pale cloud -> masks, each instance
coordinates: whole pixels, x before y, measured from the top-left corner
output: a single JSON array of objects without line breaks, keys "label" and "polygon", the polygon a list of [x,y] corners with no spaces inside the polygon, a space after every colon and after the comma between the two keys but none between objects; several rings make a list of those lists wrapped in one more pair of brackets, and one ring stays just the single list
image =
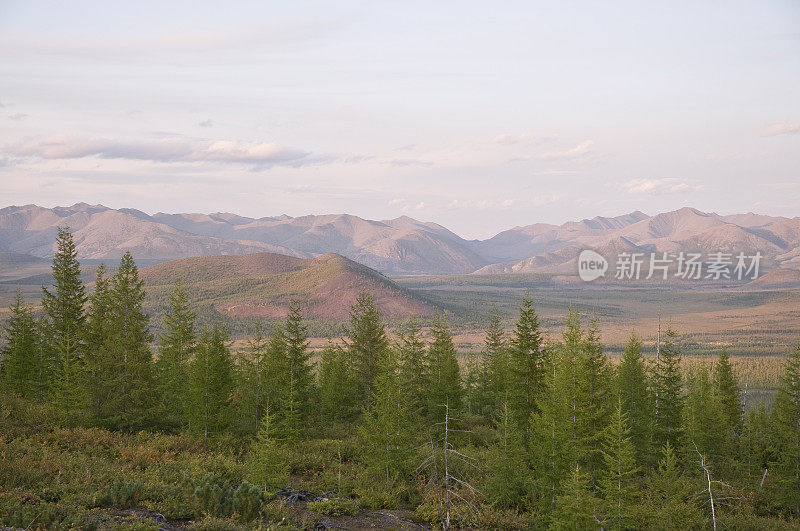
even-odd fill
[{"label": "pale cloud", "polygon": [[531,134],[527,133],[515,134],[509,134],[501,134],[493,138],[492,141],[494,143],[504,145],[511,145],[516,144],[522,142],[529,141],[533,138]]},{"label": "pale cloud", "polygon": [[215,124],[211,119],[207,119],[196,124],[198,127],[205,128],[213,127]]},{"label": "pale cloud", "polygon": [[27,117],[28,115],[24,113],[16,113],[8,116],[8,118],[15,121],[19,121]]},{"label": "pale cloud", "polygon": [[793,134],[800,132],[800,122],[794,123],[789,123],[787,119],[782,122],[776,123],[769,126],[766,131],[766,136],[773,136]]},{"label": "pale cloud", "polygon": [[499,209],[504,209],[509,208],[516,203],[516,199],[489,200],[485,199],[464,199],[466,200],[452,199],[447,206],[450,209],[465,209],[476,210]]},{"label": "pale cloud", "polygon": [[586,140],[570,149],[541,154],[535,157],[540,160],[569,160],[581,158],[587,156],[592,152],[592,148],[595,143],[591,140]]},{"label": "pale cloud", "polygon": [[236,163],[253,165],[257,169],[265,169],[274,166],[284,166],[297,167],[333,162],[337,157],[322,155],[315,155],[311,152],[282,146],[275,143],[225,140],[205,140],[182,137],[168,137],[150,141],[116,140],[101,138],[84,138],[65,135],[57,135],[46,138],[29,140],[6,149],[7,153],[21,157],[34,157],[44,159],[78,159],[90,157],[149,161],[166,163],[183,162]]},{"label": "pale cloud", "polygon": [[415,159],[392,159],[386,162],[387,165],[399,167],[414,166],[431,166],[434,164],[432,162]]},{"label": "pale cloud", "polygon": [[621,186],[628,194],[637,195],[652,195],[681,194],[702,191],[704,186],[673,178],[667,178],[663,179],[636,179],[628,181]]}]

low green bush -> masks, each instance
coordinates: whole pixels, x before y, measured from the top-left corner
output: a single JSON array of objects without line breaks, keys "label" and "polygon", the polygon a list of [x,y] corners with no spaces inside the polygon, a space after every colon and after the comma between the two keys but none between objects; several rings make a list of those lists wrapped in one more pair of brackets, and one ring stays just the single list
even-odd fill
[{"label": "low green bush", "polygon": [[307,505],[308,509],[323,515],[330,516],[340,516],[345,515],[352,516],[356,516],[360,509],[359,504],[356,500],[343,498],[335,498],[322,501],[312,502]]}]

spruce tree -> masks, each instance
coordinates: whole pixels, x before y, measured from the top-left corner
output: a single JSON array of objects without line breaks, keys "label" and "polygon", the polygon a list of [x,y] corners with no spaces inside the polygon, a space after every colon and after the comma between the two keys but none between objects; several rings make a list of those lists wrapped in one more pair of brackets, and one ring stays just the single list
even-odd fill
[{"label": "spruce tree", "polygon": [[774,477],[772,491],[776,500],[786,512],[796,518],[800,518],[800,448],[800,346],[798,346],[787,360],[785,371],[778,388],[773,407],[773,422],[774,426],[773,441],[775,453],[770,466],[770,474]]},{"label": "spruce tree", "polygon": [[209,434],[218,433],[229,425],[229,403],[233,386],[231,357],[228,344],[229,340],[227,332],[221,323],[217,322],[212,327],[206,327],[201,331],[195,354],[189,369],[189,389],[191,400],[190,418],[193,430],[204,434],[204,441],[207,442]]},{"label": "spruce tree", "polygon": [[527,293],[523,298],[518,320],[514,329],[509,354],[508,371],[509,401],[516,424],[523,434],[525,443],[527,448],[530,439],[529,422],[531,414],[537,411],[537,402],[544,390],[544,379],[546,372],[546,355],[537,317],[531,297]]},{"label": "spruce tree", "polygon": [[237,377],[236,389],[237,387],[236,406],[246,414],[241,424],[245,431],[257,432],[264,415],[269,390],[266,379],[266,371],[268,344],[268,338],[264,336],[262,327],[258,325],[253,336],[247,339],[246,347],[239,352],[236,368]]},{"label": "spruce tree", "polygon": [[379,371],[380,361],[386,354],[389,344],[380,312],[376,306],[373,298],[368,292],[362,292],[351,309],[350,316],[350,324],[348,328],[346,343],[356,377],[357,396],[362,397],[363,405],[367,406],[374,393],[375,380]]},{"label": "spruce tree", "polygon": [[428,393],[428,404],[429,422],[434,423],[443,421],[445,412],[444,405],[448,405],[451,412],[460,411],[462,404],[463,391],[461,385],[460,371],[456,351],[446,318],[441,313],[436,318],[431,330],[432,338],[427,354],[427,360],[428,374],[426,379],[429,384]]},{"label": "spruce tree", "polygon": [[622,410],[629,420],[631,441],[635,450],[638,465],[643,469],[653,463],[651,459],[652,452],[651,448],[653,432],[654,401],[650,387],[640,341],[634,334],[630,338],[626,345],[619,365],[617,369],[617,389],[621,402]]},{"label": "spruce tree", "polygon": [[684,399],[682,388],[682,377],[680,369],[681,352],[677,342],[678,338],[676,332],[670,328],[666,331],[666,338],[660,349],[659,359],[654,369],[653,380],[653,386],[655,402],[655,416],[654,437],[657,447],[663,447],[668,441],[673,449],[682,447],[682,423]]},{"label": "spruce tree", "polygon": [[166,423],[178,426],[184,426],[188,420],[186,391],[188,378],[188,365],[196,345],[195,322],[195,314],[191,311],[187,292],[183,280],[178,280],[169,297],[169,308],[164,317],[164,331],[160,336],[160,355],[156,365]]},{"label": "spruce tree", "polygon": [[80,277],[81,273],[75,245],[72,234],[67,227],[59,227],[56,243],[56,252],[52,262],[53,292],[42,286],[43,293],[42,306],[49,321],[47,331],[52,351],[55,357],[53,369],[48,376],[54,390],[57,406],[69,411],[81,407],[85,398],[84,365],[84,355],[85,319],[84,306],[87,301],[85,289]]},{"label": "spruce tree", "polygon": [[126,429],[140,429],[147,426],[153,418],[158,397],[153,376],[153,363],[150,345],[153,338],[149,330],[149,317],[144,311],[142,305],[146,295],[132,255],[127,251],[121,259],[119,267],[111,282],[109,321],[111,332],[106,346],[109,363],[104,365],[106,373],[100,375],[103,385],[99,421],[103,426]]},{"label": "spruce tree", "polygon": [[285,485],[289,477],[289,469],[285,462],[282,442],[276,435],[273,418],[268,405],[260,422],[260,427],[248,453],[247,464],[247,478],[257,485],[263,485],[264,492],[271,492]]},{"label": "spruce tree", "polygon": [[426,363],[425,344],[421,336],[421,330],[417,319],[412,317],[405,325],[398,330],[397,348],[399,355],[400,382],[408,398],[408,405],[413,416],[419,418],[424,414],[427,406],[427,400],[428,384],[426,379],[427,371]]},{"label": "spruce tree", "polygon": [[37,378],[39,369],[38,342],[39,342],[37,327],[31,309],[25,304],[21,291],[17,290],[14,300],[10,308],[10,316],[5,324],[4,337],[6,344],[0,351],[0,380],[4,389],[18,394],[23,397],[29,398],[37,396],[38,392]]},{"label": "spruce tree", "polygon": [[606,433],[603,448],[604,468],[599,484],[605,507],[605,527],[612,529],[632,529],[636,528],[635,511],[641,500],[635,483],[637,471],[636,459],[628,422],[628,416],[623,407],[620,398]]},{"label": "spruce tree", "polygon": [[359,431],[360,437],[364,443],[365,456],[368,470],[372,471],[385,482],[386,487],[391,486],[395,480],[408,472],[411,442],[411,420],[406,396],[399,377],[397,355],[392,349],[381,360],[380,371],[375,382],[375,394],[368,409],[365,413]]}]

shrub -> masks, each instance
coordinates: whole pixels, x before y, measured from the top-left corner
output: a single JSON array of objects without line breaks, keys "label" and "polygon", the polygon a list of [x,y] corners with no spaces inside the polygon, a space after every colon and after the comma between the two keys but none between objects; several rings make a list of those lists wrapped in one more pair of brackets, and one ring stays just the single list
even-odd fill
[{"label": "shrub", "polygon": [[143,483],[138,480],[131,481],[121,480],[117,480],[98,495],[95,504],[101,506],[111,506],[125,509],[137,507],[142,497]]},{"label": "shrub", "polygon": [[256,519],[260,514],[262,506],[266,498],[263,492],[256,486],[246,481],[244,481],[236,490],[233,496],[233,511],[241,519],[245,521],[250,521]]}]

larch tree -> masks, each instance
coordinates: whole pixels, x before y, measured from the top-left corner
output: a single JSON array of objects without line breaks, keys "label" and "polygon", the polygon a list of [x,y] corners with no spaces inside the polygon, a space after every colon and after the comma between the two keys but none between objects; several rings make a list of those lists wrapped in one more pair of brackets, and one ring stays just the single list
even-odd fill
[{"label": "larch tree", "polygon": [[229,425],[229,403],[233,389],[232,362],[228,344],[229,340],[227,332],[221,323],[217,322],[213,326],[205,328],[201,331],[195,354],[189,369],[189,389],[191,400],[191,425],[194,431],[202,433],[206,443],[210,434],[218,433]]},{"label": "larch tree", "polygon": [[386,487],[392,486],[396,479],[407,474],[411,447],[412,426],[407,396],[399,378],[397,353],[390,349],[380,362],[380,370],[375,382],[375,394],[368,409],[364,414],[358,433],[364,444],[367,467],[384,481]]},{"label": "larch tree", "polygon": [[164,318],[164,331],[160,336],[160,354],[156,365],[162,401],[167,424],[183,427],[188,420],[186,391],[188,379],[188,366],[196,346],[195,321],[196,317],[190,306],[187,290],[182,280],[178,280],[169,296],[169,306]]},{"label": "larch tree", "polygon": [[57,406],[69,411],[82,407],[85,397],[84,366],[84,358],[85,316],[84,307],[87,301],[85,289],[80,277],[81,273],[77,252],[72,234],[67,227],[59,227],[55,253],[52,264],[52,271],[54,286],[50,289],[43,287],[42,306],[49,322],[47,330],[50,346],[55,358],[50,378],[55,395]]},{"label": "larch tree", "polygon": [[739,449],[738,444],[743,427],[744,414],[742,401],[739,386],[727,352],[724,348],[719,354],[717,361],[714,365],[713,376],[714,391],[721,408],[722,416],[722,435],[723,443],[720,452],[728,472],[732,469]]},{"label": "larch tree", "polygon": [[427,398],[428,386],[426,378],[427,372],[426,362],[425,343],[422,338],[420,326],[417,318],[413,317],[398,330],[398,338],[396,344],[396,348],[399,354],[399,370],[400,380],[408,399],[408,404],[413,416],[419,419],[424,414],[427,404]]},{"label": "larch tree", "polygon": [[603,452],[604,467],[599,484],[599,489],[604,501],[605,513],[605,527],[612,529],[632,529],[636,528],[635,511],[640,502],[637,486],[635,482],[638,469],[636,462],[635,450],[632,442],[628,416],[622,405],[622,401],[618,398],[618,404],[604,437]]},{"label": "larch tree", "polygon": [[368,406],[374,392],[375,380],[378,374],[381,360],[386,354],[389,348],[389,344],[381,314],[376,305],[373,297],[368,292],[362,292],[351,309],[346,341],[347,349],[351,358],[356,378],[355,383],[364,406]]},{"label": "larch tree", "polygon": [[109,363],[103,365],[108,372],[100,377],[104,380],[103,402],[100,411],[100,423],[105,426],[126,429],[139,429],[147,425],[155,416],[158,397],[153,374],[153,362],[150,347],[153,337],[149,330],[149,317],[142,307],[146,294],[131,252],[126,252],[121,259],[119,267],[111,282],[109,295],[110,299],[109,319],[111,332],[106,346]]},{"label": "larch tree", "polygon": [[532,299],[527,293],[523,298],[519,314],[519,318],[513,331],[510,343],[508,369],[509,401],[516,424],[523,434],[525,443],[527,448],[530,439],[529,422],[531,414],[537,411],[537,401],[544,391],[544,381],[547,365],[547,358],[540,329],[539,321],[534,308]]},{"label": "larch tree", "polygon": [[682,444],[682,425],[684,398],[682,388],[683,381],[680,367],[681,353],[676,332],[670,327],[666,333],[665,341],[661,345],[657,363],[654,368],[653,381],[653,386],[655,405],[655,416],[654,437],[657,447],[663,447],[668,441],[673,449],[680,448]]},{"label": "larch tree", "polygon": [[573,530],[594,529],[600,526],[599,514],[601,502],[594,494],[590,486],[590,481],[588,475],[582,472],[577,464],[569,476],[565,477],[561,491],[556,500],[554,511],[551,515],[549,528],[559,530]]},{"label": "larch tree", "polygon": [[798,346],[790,356],[786,363],[785,371],[778,388],[773,407],[773,417],[774,431],[773,436],[774,456],[770,466],[773,483],[772,489],[776,499],[785,510],[795,518],[800,518],[800,448],[800,346]]},{"label": "larch tree", "polygon": [[324,420],[330,425],[346,422],[351,420],[356,416],[361,400],[354,392],[355,387],[352,366],[348,356],[348,352],[339,345],[330,343],[323,350],[320,357],[320,364],[318,374],[318,385],[321,414]]},{"label": "larch tree", "polygon": [[456,350],[453,341],[445,316],[440,313],[436,318],[431,330],[432,338],[427,354],[427,362],[428,374],[426,379],[429,384],[428,393],[428,416],[431,423],[441,422],[444,418],[445,409],[443,406],[448,405],[451,412],[460,411],[462,404],[463,390],[461,386],[461,379]]},{"label": "larch tree", "polygon": [[284,429],[288,437],[297,438],[303,433],[310,408],[310,404],[313,382],[312,368],[310,364],[310,353],[308,349],[308,334],[301,315],[301,307],[298,301],[293,300],[290,305],[284,328],[285,348],[286,359],[284,365],[288,371],[282,375],[285,380],[285,399],[283,405],[283,413]]},{"label": "larch tree", "polygon": [[14,300],[10,308],[10,315],[5,325],[4,338],[6,344],[0,351],[0,380],[3,388],[27,398],[37,397],[38,391],[37,378],[39,366],[38,343],[39,339],[36,323],[31,310],[25,303],[21,291],[17,290]]},{"label": "larch tree", "polygon": [[112,308],[111,287],[111,279],[106,274],[105,264],[101,264],[97,269],[94,290],[89,297],[89,301],[85,331],[87,387],[89,395],[89,409],[91,416],[99,422],[103,415],[103,406],[108,398],[107,393],[112,392],[108,386],[106,380],[107,375],[114,373],[117,368],[110,348],[114,331],[111,319]]},{"label": "larch tree", "polygon": [[509,355],[507,345],[507,339],[503,328],[498,309],[494,306],[485,334],[480,371],[480,397],[481,413],[485,416],[491,418],[499,414],[508,407],[508,371]]},{"label": "larch tree", "polygon": [[635,450],[638,465],[643,469],[653,463],[651,456],[653,455],[652,448],[654,403],[647,372],[647,368],[642,353],[642,345],[640,340],[632,334],[626,345],[620,362],[617,368],[617,391],[619,395],[623,412],[628,417],[631,441]]}]

